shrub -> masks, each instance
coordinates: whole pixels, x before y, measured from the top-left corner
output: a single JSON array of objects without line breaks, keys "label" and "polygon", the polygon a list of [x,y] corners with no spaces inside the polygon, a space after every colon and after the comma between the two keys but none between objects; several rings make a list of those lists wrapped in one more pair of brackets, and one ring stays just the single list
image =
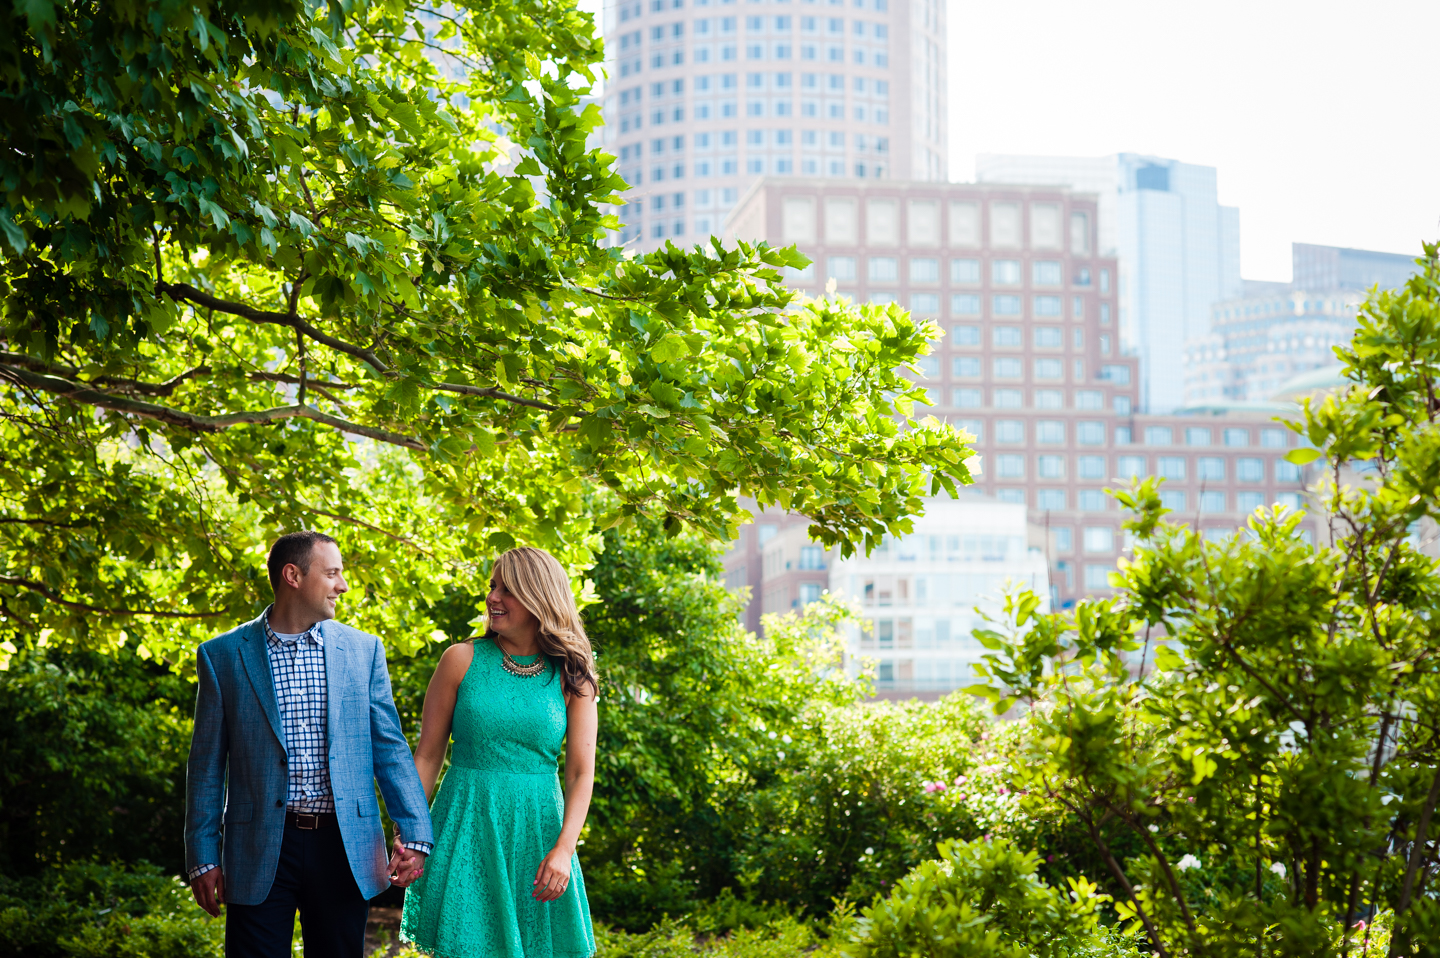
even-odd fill
[{"label": "shrub", "polygon": [[130,868],[89,863],[71,863],[23,880],[0,878],[0,953],[36,958],[217,958],[223,954],[224,920],[211,919],[193,902],[188,885],[143,861]]},{"label": "shrub", "polygon": [[993,958],[1065,958],[1138,955],[1133,943],[1100,926],[1098,911],[1110,897],[1096,894],[1096,886],[1082,878],[1070,879],[1068,894],[1046,884],[1035,875],[1039,860],[1033,852],[1022,852],[1007,840],[941,844],[941,859],[924,862],[899,882],[893,892],[864,910],[854,924],[852,939],[844,950],[850,958],[910,958],[914,956],[960,955]]}]

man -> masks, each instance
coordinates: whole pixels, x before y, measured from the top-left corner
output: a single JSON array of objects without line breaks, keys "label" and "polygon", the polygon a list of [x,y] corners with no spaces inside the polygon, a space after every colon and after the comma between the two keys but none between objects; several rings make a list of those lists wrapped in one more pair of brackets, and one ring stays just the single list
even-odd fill
[{"label": "man", "polygon": [[[201,645],[197,655],[198,693],[187,779],[186,865],[196,901],[213,916],[226,904],[226,951],[228,958],[290,958],[295,912],[299,910],[307,958],[361,958],[369,900],[392,883],[405,886],[418,877],[433,841],[426,800],[393,702],[383,646],[377,638],[334,622],[337,599],[347,591],[341,554],[333,538],[313,531],[283,535],[271,548],[267,565],[275,601],[259,618]],[[374,785],[377,780],[396,830],[394,852],[387,862]]]}]

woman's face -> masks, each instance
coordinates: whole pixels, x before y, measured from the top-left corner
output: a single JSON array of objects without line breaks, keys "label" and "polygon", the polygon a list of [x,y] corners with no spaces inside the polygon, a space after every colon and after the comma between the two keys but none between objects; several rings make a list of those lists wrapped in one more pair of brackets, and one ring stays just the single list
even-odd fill
[{"label": "woman's face", "polygon": [[538,629],[538,620],[505,586],[498,574],[494,574],[491,579],[486,604],[489,628],[507,638],[530,638]]}]

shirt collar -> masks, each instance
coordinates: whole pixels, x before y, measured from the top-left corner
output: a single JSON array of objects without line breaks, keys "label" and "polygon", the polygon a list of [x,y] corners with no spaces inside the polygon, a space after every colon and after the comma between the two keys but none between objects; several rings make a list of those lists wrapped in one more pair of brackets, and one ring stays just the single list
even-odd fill
[{"label": "shirt collar", "polygon": [[291,640],[283,639],[274,631],[269,622],[269,613],[273,609],[273,605],[266,609],[262,617],[268,644],[272,646],[298,645],[302,640],[318,646],[323,646],[323,637],[320,631],[320,622],[317,622],[295,639]]}]

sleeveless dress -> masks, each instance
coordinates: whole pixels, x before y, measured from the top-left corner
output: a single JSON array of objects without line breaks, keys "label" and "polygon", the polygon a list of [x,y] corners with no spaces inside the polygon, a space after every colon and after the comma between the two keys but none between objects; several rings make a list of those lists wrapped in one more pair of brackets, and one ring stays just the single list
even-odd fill
[{"label": "sleeveless dress", "polygon": [[[568,723],[560,676],[553,663],[535,677],[514,676],[501,668],[502,654],[493,642],[473,641],[473,659],[458,689],[452,725],[452,760],[431,807],[435,844],[421,877],[407,889],[399,934],[422,951],[443,958],[592,958],[596,947],[579,861],[572,856],[570,882],[562,897],[546,904],[531,898],[535,872],[558,838],[563,821],[563,796],[556,767]],[[535,658],[515,657],[518,664],[530,664]]]}]

